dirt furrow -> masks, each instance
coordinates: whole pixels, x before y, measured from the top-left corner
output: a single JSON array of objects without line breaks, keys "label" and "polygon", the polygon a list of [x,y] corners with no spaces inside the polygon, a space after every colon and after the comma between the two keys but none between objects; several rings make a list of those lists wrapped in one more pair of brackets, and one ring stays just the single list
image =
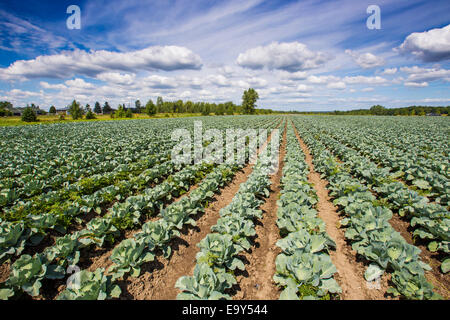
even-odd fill
[{"label": "dirt furrow", "polygon": [[263,211],[263,218],[256,224],[256,236],[255,243],[249,252],[242,254],[244,259],[247,263],[245,272],[237,277],[238,289],[232,299],[247,300],[279,300],[280,291],[272,278],[276,272],[275,260],[281,249],[276,246],[276,242],[280,239],[279,230],[276,224],[277,218],[277,202],[281,190],[280,183],[282,175],[283,163],[286,151],[286,124],[278,157],[279,167],[277,173],[271,176],[271,192],[269,197],[261,207]]},{"label": "dirt furrow", "polygon": [[306,144],[303,141],[294,126],[296,134],[310,170],[308,181],[313,184],[318,196],[318,203],[317,205],[318,215],[326,224],[326,230],[328,234],[336,243],[336,250],[329,253],[332,260],[338,271],[337,275],[334,276],[336,280],[342,288],[341,298],[345,300],[361,300],[374,299],[379,300],[386,299],[384,295],[388,287],[388,276],[383,276],[379,284],[370,285],[364,278],[365,264],[356,257],[356,253],[345,240],[345,231],[340,228],[340,217],[337,209],[333,204],[326,188],[328,182],[320,177],[320,174],[314,170],[313,159]]},{"label": "dirt furrow", "polygon": [[[398,215],[394,214],[390,221],[391,226],[398,232],[399,232],[408,243],[416,246],[421,250],[420,257],[422,261],[426,263],[432,267],[432,271],[425,271],[425,275],[427,279],[434,287],[434,291],[446,299],[450,299],[450,274],[443,274],[440,269],[439,253],[433,253],[428,250],[425,244],[415,243],[412,234],[413,230],[409,222],[404,220]],[[418,238],[417,241],[421,241]]]},{"label": "dirt furrow", "polygon": [[[210,205],[198,219],[196,227],[185,228],[173,247],[173,255],[168,259],[158,255],[157,261],[147,264],[143,266],[141,276],[137,278],[128,277],[119,284],[123,291],[122,299],[153,300],[171,300],[175,299],[179,291],[175,286],[176,281],[183,276],[192,275],[196,264],[196,255],[199,251],[197,244],[211,232],[211,227],[216,224],[220,216],[219,211],[230,203],[237,192],[241,184],[247,180],[253,169],[253,164],[249,164],[237,173],[231,183],[221,190],[220,194],[217,193]],[[271,139],[271,135],[268,140],[258,152],[264,149],[267,144]]]},{"label": "dirt furrow", "polygon": [[168,260],[159,255],[157,263],[150,263],[143,266],[141,276],[137,278],[128,278],[120,283],[123,293],[123,299],[152,300],[175,300],[179,290],[175,288],[176,281],[182,276],[192,274],[196,263],[196,255],[199,251],[197,245],[205,236],[211,232],[210,228],[215,225],[220,217],[219,211],[230,203],[234,195],[238,190],[241,183],[245,182],[252,170],[251,166],[247,166],[242,171],[238,172],[230,184],[223,189],[221,193],[215,196],[213,201],[197,221],[197,226],[184,229],[181,235],[174,244],[173,248],[174,252]]}]

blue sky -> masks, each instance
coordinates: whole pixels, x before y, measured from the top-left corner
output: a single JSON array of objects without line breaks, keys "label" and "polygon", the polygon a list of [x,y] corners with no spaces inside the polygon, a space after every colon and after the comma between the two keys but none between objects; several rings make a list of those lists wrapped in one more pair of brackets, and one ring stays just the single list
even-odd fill
[{"label": "blue sky", "polygon": [[[369,107],[377,103],[390,107],[417,105],[450,105],[450,2],[437,0],[321,1],[199,0],[187,1],[160,0],[26,1],[3,0],[0,4],[0,100],[8,100],[20,107],[32,102],[47,110],[52,105],[63,108],[75,98],[84,104],[108,101],[115,106],[120,103],[133,103],[137,98],[143,102],[161,96],[168,100],[184,100],[240,103],[243,90],[253,86],[259,93],[258,107],[285,110],[345,110]],[[81,10],[81,30],[68,30],[66,8],[77,4]],[[378,5],[381,11],[381,29],[368,30],[366,22],[370,15],[366,11],[369,5]]]}]

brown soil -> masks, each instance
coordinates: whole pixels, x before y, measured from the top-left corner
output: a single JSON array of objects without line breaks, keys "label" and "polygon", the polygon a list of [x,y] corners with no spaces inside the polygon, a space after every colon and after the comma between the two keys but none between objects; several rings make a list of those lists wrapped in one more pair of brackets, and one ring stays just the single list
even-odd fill
[{"label": "brown soil", "polygon": [[10,264],[9,262],[5,262],[0,265],[0,283],[2,283],[6,281],[9,277],[10,269]]},{"label": "brown soil", "polygon": [[432,267],[432,271],[425,271],[425,275],[428,281],[434,285],[434,291],[446,299],[450,299],[450,274],[443,274],[440,270],[440,266],[439,253],[433,253],[428,250],[425,244],[415,243],[412,234],[413,230],[409,222],[404,220],[399,216],[394,214],[390,222],[393,228],[402,235],[405,240],[410,244],[417,246],[421,251],[420,257],[422,261],[426,263]]},{"label": "brown soil", "polygon": [[315,171],[311,155],[308,148],[295,129],[296,134],[310,170],[308,181],[313,184],[318,196],[318,203],[317,205],[318,215],[326,224],[326,228],[327,234],[336,242],[336,250],[329,253],[332,260],[338,271],[334,278],[338,282],[342,289],[341,299],[348,300],[382,300],[386,299],[384,295],[388,287],[389,276],[385,274],[381,279],[379,289],[373,286],[373,289],[368,287],[367,282],[364,278],[364,273],[367,265],[356,256],[356,252],[350,246],[345,239],[345,231],[340,228],[340,219],[338,210],[332,203],[326,187],[328,182],[320,177],[320,174]]},{"label": "brown soil", "polygon": [[230,184],[223,189],[222,192],[214,197],[213,201],[198,220],[196,228],[187,228],[177,240],[175,246],[171,245],[174,251],[172,255],[168,260],[159,255],[157,263],[153,262],[142,268],[142,273],[140,277],[136,278],[128,278],[120,283],[123,293],[124,299],[151,300],[174,300],[179,292],[175,285],[176,281],[182,276],[193,274],[196,263],[196,254],[200,251],[196,244],[200,242],[205,236],[211,232],[210,228],[215,225],[220,217],[219,211],[230,203],[232,198],[239,188],[240,184],[246,181],[248,176],[251,172],[251,167],[247,166],[242,171],[238,172]]},{"label": "brown soil", "polygon": [[237,281],[236,292],[232,299],[239,300],[279,300],[280,291],[273,279],[276,269],[275,262],[277,255],[281,253],[281,249],[276,246],[276,242],[280,239],[279,230],[276,224],[277,218],[277,203],[281,189],[280,184],[286,149],[286,124],[280,148],[279,159],[279,167],[277,173],[271,176],[271,190],[270,195],[265,202],[260,208],[263,212],[263,217],[256,225],[256,235],[253,245],[249,251],[242,254],[243,260],[247,263],[245,272],[237,276]]},{"label": "brown soil", "polygon": [[[199,251],[197,245],[205,236],[211,232],[211,227],[216,224],[220,216],[219,211],[230,203],[238,190],[241,184],[247,180],[253,169],[253,165],[249,164],[241,171],[236,174],[231,183],[224,188],[221,192],[214,197],[213,201],[198,220],[196,228],[189,228],[187,232],[183,232],[181,236],[176,240],[176,245],[172,247],[174,251],[171,257],[167,260],[159,255],[157,263],[153,262],[144,267],[141,276],[137,278],[128,278],[120,283],[123,294],[123,299],[152,300],[174,300],[180,291],[175,286],[176,281],[183,276],[192,275],[196,264],[196,255]],[[270,141],[270,136],[267,141]]]},{"label": "brown soil", "polygon": [[[82,270],[86,269],[92,272],[99,268],[104,268],[106,271],[114,264],[109,258],[114,248],[122,242],[123,240],[131,238],[141,230],[139,229],[134,229],[132,230],[127,230],[118,238],[114,244],[110,244],[108,243],[103,247],[94,246],[80,251],[80,259],[78,266]],[[41,292],[43,292],[43,298],[48,299],[53,299],[61,292],[65,289],[65,279],[61,280],[51,280],[44,282]],[[168,203],[165,204],[166,206],[170,203],[178,201],[182,197],[187,195],[198,187],[194,184],[186,193],[181,196],[174,198]],[[160,219],[158,216],[152,216],[144,221],[143,223]]]}]

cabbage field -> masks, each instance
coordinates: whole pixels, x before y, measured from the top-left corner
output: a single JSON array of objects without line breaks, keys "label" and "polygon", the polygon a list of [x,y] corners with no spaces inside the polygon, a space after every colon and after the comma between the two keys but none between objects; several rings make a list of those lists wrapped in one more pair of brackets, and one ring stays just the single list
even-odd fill
[{"label": "cabbage field", "polygon": [[[450,190],[449,147],[450,121],[445,117],[307,116],[293,115],[226,116],[67,123],[0,128],[3,139],[0,144],[0,300],[170,300],[175,299],[292,300],[313,299],[336,300],[449,299],[450,295]],[[204,136],[199,146],[194,144],[187,149],[203,156],[214,144],[205,135],[209,130],[224,138],[218,142],[228,155],[234,144],[224,136],[232,129],[242,129],[244,161],[213,161],[209,158],[181,163],[174,160],[173,151],[180,141],[173,139],[173,132],[182,129],[195,140],[195,125],[200,122]],[[245,129],[269,133],[258,137],[257,149]]]}]

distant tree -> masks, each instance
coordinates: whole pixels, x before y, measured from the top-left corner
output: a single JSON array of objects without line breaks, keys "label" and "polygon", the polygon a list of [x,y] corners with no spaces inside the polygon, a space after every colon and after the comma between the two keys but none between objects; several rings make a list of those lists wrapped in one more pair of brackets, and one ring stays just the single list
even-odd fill
[{"label": "distant tree", "polygon": [[135,104],[136,113],[140,114],[142,111],[142,106],[140,100],[137,100],[136,99]]},{"label": "distant tree", "polygon": [[103,113],[106,114],[112,113],[112,111],[113,111],[108,102],[105,102],[103,109]]},{"label": "distant tree", "polygon": [[189,113],[193,113],[194,111],[194,105],[192,101],[187,101],[185,104],[185,112]]},{"label": "distant tree", "polygon": [[150,116],[155,115],[157,111],[156,108],[156,106],[151,99],[147,102],[147,103],[145,107],[145,113],[149,115]]},{"label": "distant tree", "polygon": [[124,106],[120,104],[119,103],[118,109],[114,114],[114,118],[125,118],[126,116],[126,111]]},{"label": "distant tree", "polygon": [[221,104],[218,105],[215,112],[216,115],[224,115],[225,113],[225,105],[221,103]]},{"label": "distant tree", "polygon": [[211,112],[211,109],[209,104],[204,104],[202,111],[202,115],[204,116],[208,116]]},{"label": "distant tree", "polygon": [[56,114],[56,110],[55,106],[52,105],[49,110],[49,113],[52,114]]},{"label": "distant tree", "polygon": [[131,109],[127,109],[125,115],[126,118],[132,118],[133,116],[132,110]]},{"label": "distant tree", "polygon": [[259,98],[259,96],[257,92],[252,88],[247,89],[249,90],[244,91],[244,93],[242,97],[243,102],[242,103],[243,113],[246,114],[253,114],[255,111],[256,106],[256,102]]},{"label": "distant tree", "polygon": [[93,114],[92,110],[89,110],[86,114],[86,116],[85,116],[87,120],[97,119],[96,118],[96,117],[94,113]]},{"label": "distant tree", "polygon": [[82,119],[83,115],[83,111],[79,103],[78,103],[75,99],[69,107],[68,110],[73,120]]},{"label": "distant tree", "polygon": [[97,101],[95,104],[94,109],[94,111],[97,115],[98,114],[102,113],[102,109],[100,103]]},{"label": "distant tree", "polygon": [[386,108],[380,105],[375,105],[370,108],[370,113],[374,115],[382,115],[386,114]]},{"label": "distant tree", "polygon": [[157,100],[156,107],[156,111],[157,113],[162,112],[162,110],[164,102],[162,97],[158,97]]},{"label": "distant tree", "polygon": [[25,122],[35,122],[37,121],[37,117],[35,112],[32,107],[28,106],[27,106],[23,112],[22,115],[21,120]]},{"label": "distant tree", "polygon": [[10,111],[12,108],[13,110],[13,104],[11,102],[7,101],[0,101],[0,110]]}]

